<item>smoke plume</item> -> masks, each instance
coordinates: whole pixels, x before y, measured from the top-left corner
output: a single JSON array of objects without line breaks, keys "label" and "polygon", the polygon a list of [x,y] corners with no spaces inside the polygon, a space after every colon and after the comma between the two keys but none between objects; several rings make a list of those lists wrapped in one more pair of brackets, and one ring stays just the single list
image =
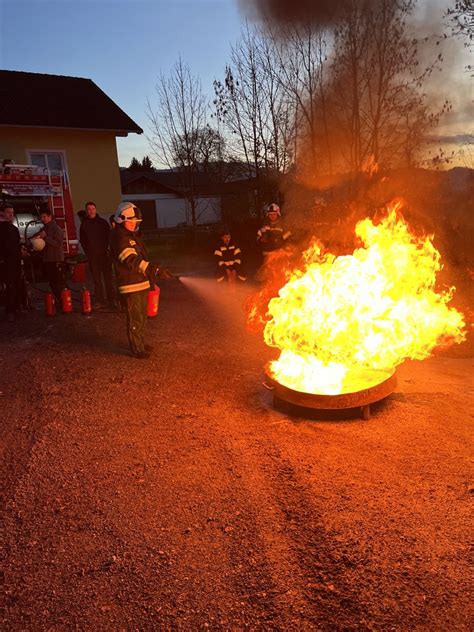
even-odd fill
[{"label": "smoke plume", "polygon": [[252,19],[258,19],[283,27],[289,25],[303,25],[309,22],[322,28],[334,24],[343,11],[351,6],[370,9],[380,4],[381,0],[239,0],[240,5],[244,12]]}]

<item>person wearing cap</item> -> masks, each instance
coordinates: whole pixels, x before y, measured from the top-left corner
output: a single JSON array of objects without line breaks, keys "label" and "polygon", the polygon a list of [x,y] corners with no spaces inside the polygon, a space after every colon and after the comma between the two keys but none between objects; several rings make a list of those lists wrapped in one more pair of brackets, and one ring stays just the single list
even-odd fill
[{"label": "person wearing cap", "polygon": [[124,298],[127,318],[127,333],[132,355],[137,358],[144,359],[150,356],[152,348],[144,342],[145,325],[147,320],[147,300],[148,292],[154,285],[154,281],[159,269],[157,265],[149,261],[144,243],[138,233],[139,225],[142,220],[140,211],[132,202],[122,202],[118,207],[114,217],[116,225],[111,234],[111,252],[115,268],[119,293]]},{"label": "person wearing cap", "polygon": [[90,201],[85,204],[85,215],[81,221],[80,230],[80,242],[86,255],[91,273],[93,278],[96,303],[95,307],[99,309],[104,308],[106,303],[111,307],[115,307],[115,303],[114,288],[112,278],[112,266],[108,255],[111,229],[108,221],[100,217],[97,213],[97,209],[94,202]]},{"label": "person wearing cap", "polygon": [[214,255],[216,263],[216,272],[217,282],[222,282],[226,280],[231,284],[235,284],[236,280],[244,281],[247,279],[242,272],[242,252],[239,246],[232,241],[231,232],[226,226],[220,232],[220,238],[221,242],[214,251]]},{"label": "person wearing cap", "polygon": [[267,206],[265,211],[267,219],[263,226],[257,231],[257,241],[259,244],[263,253],[266,254],[284,248],[291,236],[291,232],[284,227],[281,220],[281,213],[280,208],[276,203],[272,203]]}]

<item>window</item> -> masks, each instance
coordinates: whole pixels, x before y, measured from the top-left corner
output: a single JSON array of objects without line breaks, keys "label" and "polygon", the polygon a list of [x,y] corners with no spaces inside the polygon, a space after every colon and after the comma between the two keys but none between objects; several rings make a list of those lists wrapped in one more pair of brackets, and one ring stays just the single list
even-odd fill
[{"label": "window", "polygon": [[63,152],[37,152],[31,151],[29,154],[31,164],[41,168],[45,168],[49,170],[51,174],[55,175],[66,171],[64,156]]}]

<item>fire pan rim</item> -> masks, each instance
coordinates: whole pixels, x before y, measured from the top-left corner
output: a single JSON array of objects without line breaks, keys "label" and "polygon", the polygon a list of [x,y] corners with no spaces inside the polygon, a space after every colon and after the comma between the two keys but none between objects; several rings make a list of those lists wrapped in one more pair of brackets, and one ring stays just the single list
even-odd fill
[{"label": "fire pan rim", "polygon": [[385,380],[366,389],[361,390],[348,393],[336,394],[325,394],[309,393],[292,389],[278,382],[275,378],[271,376],[268,365],[265,368],[265,384],[273,393],[274,397],[291,404],[302,407],[320,410],[331,410],[357,408],[370,405],[383,399],[392,394],[397,386],[396,368],[391,372]]}]

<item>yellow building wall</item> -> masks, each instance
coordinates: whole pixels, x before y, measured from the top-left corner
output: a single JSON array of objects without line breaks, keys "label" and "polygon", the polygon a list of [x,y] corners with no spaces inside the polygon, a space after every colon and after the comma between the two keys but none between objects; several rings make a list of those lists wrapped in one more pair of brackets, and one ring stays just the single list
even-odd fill
[{"label": "yellow building wall", "polygon": [[65,155],[74,209],[75,213],[84,207],[85,201],[92,200],[96,203],[99,214],[109,214],[114,212],[121,199],[121,187],[115,135],[111,132],[72,130],[62,130],[39,128],[0,128],[0,159],[10,158],[18,164],[28,164],[27,150],[46,152],[63,151]]}]

